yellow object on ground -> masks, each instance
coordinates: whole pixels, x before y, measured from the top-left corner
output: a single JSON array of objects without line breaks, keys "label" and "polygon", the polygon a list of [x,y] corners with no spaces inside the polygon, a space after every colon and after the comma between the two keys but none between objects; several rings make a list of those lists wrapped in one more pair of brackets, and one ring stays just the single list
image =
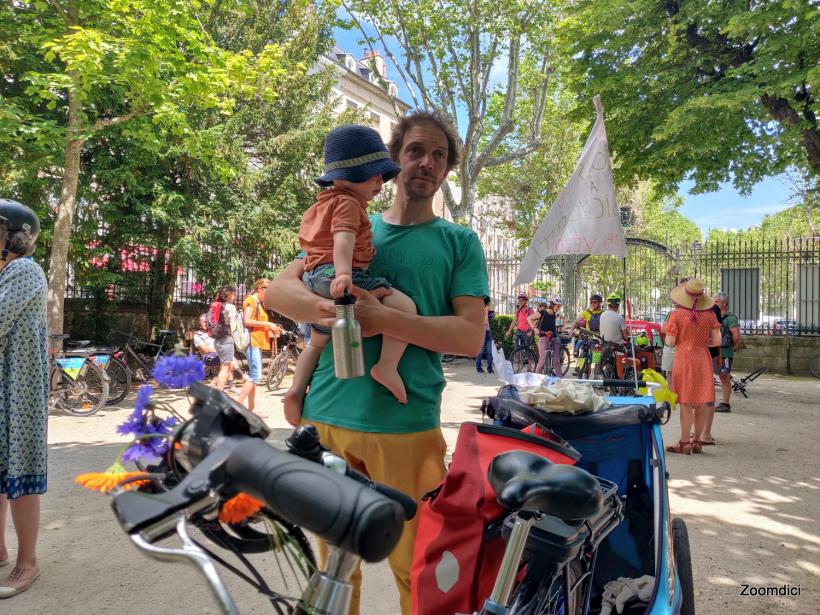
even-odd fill
[{"label": "yellow object on ground", "polygon": [[[673,410],[677,401],[677,395],[670,390],[667,380],[659,373],[651,369],[644,369],[641,373],[641,379],[646,381],[660,384],[661,386],[653,390],[652,394],[658,403],[668,402]],[[641,388],[637,391],[639,395],[648,395],[647,388]]]}]

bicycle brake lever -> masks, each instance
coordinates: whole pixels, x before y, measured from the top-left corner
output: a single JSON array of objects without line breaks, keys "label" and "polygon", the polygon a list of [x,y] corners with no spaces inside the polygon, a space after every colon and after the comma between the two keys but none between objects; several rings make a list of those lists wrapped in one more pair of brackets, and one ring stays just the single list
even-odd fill
[{"label": "bicycle brake lever", "polygon": [[193,565],[204,576],[209,587],[224,613],[228,615],[239,615],[239,610],[212,562],[205,551],[192,540],[187,531],[187,523],[184,513],[177,514],[176,531],[183,544],[182,548],[160,547],[152,544],[138,533],[130,534],[131,539],[138,548],[152,558],[163,561],[181,561]]}]

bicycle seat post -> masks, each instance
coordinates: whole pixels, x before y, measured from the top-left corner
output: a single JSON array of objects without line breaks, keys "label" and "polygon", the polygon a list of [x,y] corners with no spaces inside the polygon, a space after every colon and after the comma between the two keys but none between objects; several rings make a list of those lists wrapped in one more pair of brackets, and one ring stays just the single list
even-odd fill
[{"label": "bicycle seat post", "polygon": [[531,529],[538,519],[539,515],[535,513],[523,513],[519,510],[515,517],[512,529],[496,579],[493,589],[482,610],[482,615],[505,615],[508,611],[508,604],[515,582],[519,564]]}]

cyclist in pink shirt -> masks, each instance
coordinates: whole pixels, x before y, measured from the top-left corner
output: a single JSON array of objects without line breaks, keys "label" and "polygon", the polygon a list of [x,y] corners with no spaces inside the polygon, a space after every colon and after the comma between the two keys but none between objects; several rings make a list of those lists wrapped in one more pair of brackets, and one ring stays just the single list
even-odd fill
[{"label": "cyclist in pink shirt", "polygon": [[514,318],[507,332],[508,335],[512,334],[515,328],[515,347],[524,346],[529,345],[531,338],[533,334],[532,329],[528,321],[528,317],[535,311],[528,306],[528,297],[524,292],[518,295],[518,305],[515,310]]}]

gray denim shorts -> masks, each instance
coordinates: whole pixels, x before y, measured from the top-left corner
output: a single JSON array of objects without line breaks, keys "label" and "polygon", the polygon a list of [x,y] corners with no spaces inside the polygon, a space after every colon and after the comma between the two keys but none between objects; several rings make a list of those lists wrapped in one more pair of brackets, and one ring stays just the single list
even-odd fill
[{"label": "gray denim shorts", "polygon": [[[330,285],[335,276],[335,267],[331,264],[323,264],[310,271],[304,272],[302,280],[306,287],[314,293],[331,300]],[[384,278],[372,276],[367,270],[352,268],[352,284],[365,290],[371,291],[377,288],[391,288],[391,284]],[[311,324],[313,329],[324,334],[330,334],[330,329],[321,325]]]}]

